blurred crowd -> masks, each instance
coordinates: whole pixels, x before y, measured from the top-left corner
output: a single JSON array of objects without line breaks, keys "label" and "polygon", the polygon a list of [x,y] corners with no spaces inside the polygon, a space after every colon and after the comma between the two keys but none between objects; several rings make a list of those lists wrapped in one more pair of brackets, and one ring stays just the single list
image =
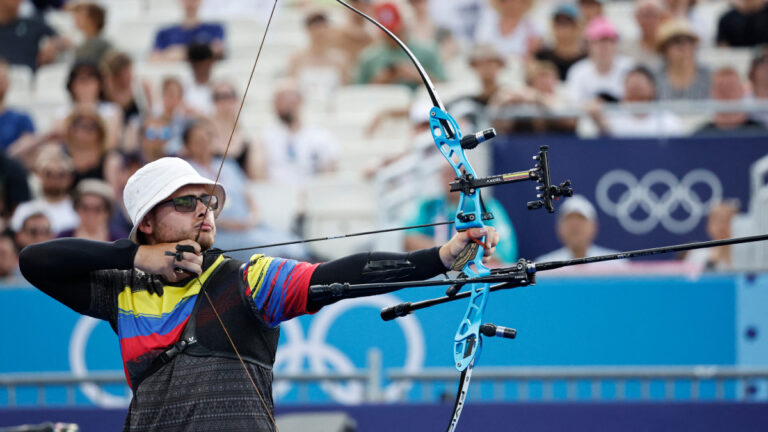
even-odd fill
[{"label": "blurred crowd", "polygon": [[[253,84],[271,89],[273,122],[254,130],[234,126],[242,95],[238,82],[215,79],[212,71],[217,62],[229,60],[227,18],[263,17],[271,2],[226,1],[226,7],[212,0],[176,0],[180,19],[159,29],[145,58],[137,58],[103,33],[112,17],[110,3],[73,0],[0,0],[0,253],[0,278],[17,276],[16,253],[27,244],[65,236],[108,241],[126,236],[132,226],[122,204],[122,189],[132,173],[146,163],[165,156],[179,156],[189,161],[202,175],[215,178],[226,155],[219,180],[227,186],[229,207],[219,222],[219,247],[231,248],[291,240],[302,234],[299,223],[294,231],[272,229],[259,218],[259,206],[247,188],[251,182],[270,181],[299,186],[338,169],[341,146],[332,132],[302,115],[306,92],[332,94],[336,88],[353,85],[401,85],[414,90],[422,87],[421,77],[401,49],[381,32],[356,14],[335,15],[326,2],[298,1],[286,7],[301,9],[307,45],[285,53],[288,66],[274,82]],[[698,0],[637,0],[632,3],[638,38],[625,41],[615,23],[605,14],[606,0],[427,0],[389,1],[349,0],[352,5],[369,14],[406,43],[436,83],[471,79],[478,83],[476,91],[448,101],[449,112],[460,112],[461,121],[477,129],[491,124],[503,133],[576,134],[583,111],[601,135],[628,137],[689,134],[676,113],[667,109],[620,111],[611,107],[658,101],[768,102],[768,0],[735,0],[719,18],[703,15]],[[70,105],[54,115],[52,126],[40,131],[29,113],[5,102],[12,85],[12,71],[24,67],[34,72],[66,62],[70,70],[65,84]],[[708,136],[740,132],[766,133],[768,112],[731,110],[715,113],[694,132]],[[704,48],[751,50],[747,65],[706,66],[697,55]],[[135,64],[171,64],[190,73],[163,76],[156,95],[152,83],[135,73]],[[69,14],[78,34],[60,34],[46,21],[50,13]],[[421,221],[441,212],[446,199],[425,201],[413,218]],[[411,118],[415,135],[426,122],[406,106],[381,115]],[[312,259],[308,250],[297,246],[271,252],[301,259]],[[449,69],[459,59],[473,76],[450,76]],[[521,71],[522,82],[512,84],[503,78],[513,64]],[[548,13],[548,25],[543,27],[531,15],[543,7]],[[406,247],[423,247],[430,242],[414,237],[406,240]],[[517,246],[512,242],[504,260],[514,261]],[[594,212],[575,206],[586,219]],[[509,222],[504,228],[514,239],[514,230]]]}]

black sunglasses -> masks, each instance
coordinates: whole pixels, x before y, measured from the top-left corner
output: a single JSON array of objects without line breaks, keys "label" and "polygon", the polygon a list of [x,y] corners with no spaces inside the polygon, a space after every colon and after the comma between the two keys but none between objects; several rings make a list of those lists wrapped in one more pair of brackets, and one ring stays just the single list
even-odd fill
[{"label": "black sunglasses", "polygon": [[157,206],[163,205],[169,203],[173,203],[174,209],[179,212],[194,212],[197,206],[197,202],[198,200],[211,210],[217,210],[219,205],[217,196],[206,195],[199,196],[189,195],[169,199],[159,202]]}]

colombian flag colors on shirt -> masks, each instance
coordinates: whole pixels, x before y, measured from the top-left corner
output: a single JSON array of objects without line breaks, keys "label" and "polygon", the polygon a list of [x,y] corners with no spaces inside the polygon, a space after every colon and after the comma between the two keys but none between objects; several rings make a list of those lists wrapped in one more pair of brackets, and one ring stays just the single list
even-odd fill
[{"label": "colombian flag colors on shirt", "polygon": [[[199,278],[193,278],[184,287],[164,286],[162,295],[143,290],[135,290],[127,285],[118,296],[118,330],[124,367],[130,384],[129,367],[136,366],[143,370],[165,349],[178,341],[195,305],[201,287],[219,265],[226,259],[221,255]],[[317,265],[285,259],[267,257],[260,254],[254,255],[244,268],[243,277],[247,298],[251,299],[269,325],[276,326],[282,321],[306,313],[307,292],[310,278]]]}]

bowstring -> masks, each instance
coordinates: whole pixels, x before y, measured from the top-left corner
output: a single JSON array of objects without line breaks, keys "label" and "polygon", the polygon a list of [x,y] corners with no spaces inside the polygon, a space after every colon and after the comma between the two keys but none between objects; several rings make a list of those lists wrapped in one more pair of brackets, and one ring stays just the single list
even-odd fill
[{"label": "bowstring", "polygon": [[298,244],[303,244],[315,242],[341,239],[368,235],[391,232],[424,228],[445,225],[452,225],[456,221],[443,221],[424,224],[390,228],[368,231],[320,237],[295,240],[283,242],[266,244],[225,250],[207,251],[203,254],[214,253],[226,253],[237,252],[256,249],[260,249]]},{"label": "bowstring", "polygon": [[[272,21],[278,0],[274,0],[272,8],[252,67],[247,84],[236,115],[222,159],[209,195],[214,196],[222,169],[242,112],[249,88],[250,88],[255,70],[261,54],[270,25]],[[220,315],[218,313],[213,303],[206,290],[202,288],[201,283],[201,289],[226,335],[238,359],[255,390],[269,418],[274,426],[276,431],[280,431],[253,377],[248,369]],[[209,212],[212,200],[208,200],[203,217],[203,221],[205,221]],[[197,244],[204,225],[202,222],[194,240]],[[198,284],[200,281],[199,276],[197,276]]]}]

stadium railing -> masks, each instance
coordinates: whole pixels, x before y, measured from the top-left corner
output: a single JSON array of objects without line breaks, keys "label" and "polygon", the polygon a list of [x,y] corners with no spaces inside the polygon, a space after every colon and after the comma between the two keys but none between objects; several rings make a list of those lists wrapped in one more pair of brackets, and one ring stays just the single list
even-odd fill
[{"label": "stadium railing", "polygon": [[[697,366],[553,366],[531,367],[488,367],[474,371],[472,389],[474,400],[488,402],[512,401],[541,402],[587,400],[593,402],[650,401],[762,401],[766,399],[763,390],[768,381],[768,367],[756,367],[701,365]],[[383,370],[380,363],[373,362],[367,369],[360,369],[352,373],[315,374],[309,373],[293,374],[275,373],[275,383],[288,382],[299,386],[297,403],[309,401],[308,389],[310,385],[332,382],[336,383],[355,382],[363,384],[366,389],[364,403],[382,402],[382,382],[403,382],[411,384],[418,396],[407,400],[417,402],[432,402],[453,391],[457,377],[456,370],[449,368],[427,368],[415,373],[394,369]],[[37,395],[37,406],[49,405],[46,401],[46,392],[53,388],[66,388],[67,396],[65,406],[76,405],[77,386],[90,383],[103,387],[125,383],[123,371],[105,371],[80,377],[67,373],[46,373],[0,374],[0,392],[6,393],[6,408],[20,406],[15,395],[22,388],[35,388]]]}]

